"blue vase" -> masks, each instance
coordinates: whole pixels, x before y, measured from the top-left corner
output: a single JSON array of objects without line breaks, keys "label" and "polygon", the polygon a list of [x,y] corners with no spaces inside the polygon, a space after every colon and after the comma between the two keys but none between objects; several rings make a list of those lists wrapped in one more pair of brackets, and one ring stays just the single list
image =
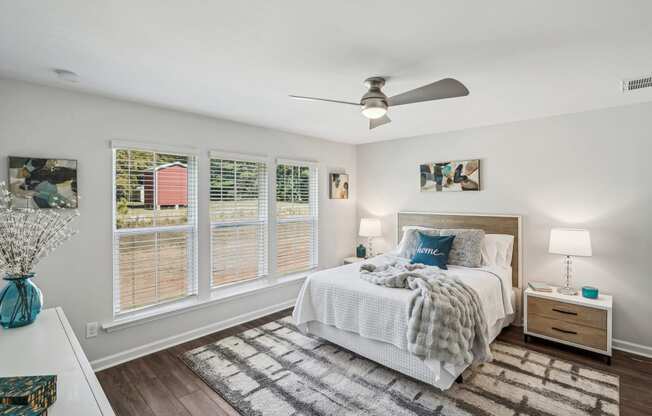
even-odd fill
[{"label": "blue vase", "polygon": [[24,326],[33,323],[40,312],[43,304],[43,299],[41,291],[31,280],[34,276],[34,272],[29,274],[20,276],[7,274],[4,279],[7,283],[0,293],[0,324],[5,328],[14,328]]},{"label": "blue vase", "polygon": [[356,249],[356,257],[361,258],[365,258],[366,256],[366,249],[364,245],[360,244]]}]

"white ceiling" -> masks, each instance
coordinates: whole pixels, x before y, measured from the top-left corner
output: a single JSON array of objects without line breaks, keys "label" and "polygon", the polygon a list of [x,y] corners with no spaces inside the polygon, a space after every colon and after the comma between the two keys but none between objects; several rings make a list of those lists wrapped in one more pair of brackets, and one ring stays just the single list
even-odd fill
[{"label": "white ceiling", "polygon": [[[156,0],[0,0],[0,76],[92,92],[350,143],[362,143],[648,101],[652,101],[652,88],[624,95],[620,90],[620,79],[652,73],[652,1],[575,0],[451,1],[311,1],[307,0],[225,1],[187,0],[175,2]],[[367,120],[352,106],[289,100],[288,93],[357,101],[365,91],[361,81],[374,74],[390,77],[385,91],[389,96],[449,76],[460,79],[471,91],[468,97],[390,108],[393,123],[368,132]],[[77,84],[63,83],[52,74],[51,68],[64,68],[77,72],[82,80]]]}]

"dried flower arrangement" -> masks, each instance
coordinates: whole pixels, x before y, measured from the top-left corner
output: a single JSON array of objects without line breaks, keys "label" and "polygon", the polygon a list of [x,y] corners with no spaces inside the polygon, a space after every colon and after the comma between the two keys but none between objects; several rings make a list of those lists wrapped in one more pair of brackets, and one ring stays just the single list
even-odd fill
[{"label": "dried flower arrangement", "polygon": [[75,217],[79,215],[78,211],[70,207],[66,202],[55,197],[53,209],[12,208],[13,199],[4,182],[0,182],[0,272],[5,272],[6,285],[0,292],[0,325],[5,328],[13,328],[32,324],[40,312],[43,304],[42,292],[31,280],[34,276],[33,269],[39,262],[76,233],[71,224]]},{"label": "dried flower arrangement", "polygon": [[78,232],[72,228],[72,222],[79,214],[78,210],[72,209],[64,203],[59,204],[56,208],[40,209],[22,208],[18,209],[12,208],[12,196],[4,182],[0,182],[0,270],[12,276],[24,276],[30,273],[39,262]]}]

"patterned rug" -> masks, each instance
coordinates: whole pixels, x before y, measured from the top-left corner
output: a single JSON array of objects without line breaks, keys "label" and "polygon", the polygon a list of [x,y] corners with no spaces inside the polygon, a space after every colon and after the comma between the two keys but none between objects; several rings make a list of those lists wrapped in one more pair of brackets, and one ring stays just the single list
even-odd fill
[{"label": "patterned rug", "polygon": [[563,415],[619,415],[619,377],[566,362],[516,346],[499,342],[492,343],[494,361],[466,371],[463,384],[455,384],[446,392],[410,378],[320,339],[301,334],[287,317],[187,352],[182,357],[186,364],[213,389],[244,416],[265,415],[275,416],[304,415],[412,415],[538,415],[542,416]]}]

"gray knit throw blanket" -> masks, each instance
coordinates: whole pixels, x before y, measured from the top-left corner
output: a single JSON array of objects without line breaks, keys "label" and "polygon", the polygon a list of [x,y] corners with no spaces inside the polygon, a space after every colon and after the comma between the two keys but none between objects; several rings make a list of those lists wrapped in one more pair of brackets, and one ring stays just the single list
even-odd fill
[{"label": "gray knit throw blanket", "polygon": [[394,288],[405,288],[413,291],[414,295],[410,303],[408,329],[408,349],[411,353],[420,357],[433,359],[454,365],[467,364],[476,364],[492,360],[489,344],[488,329],[485,316],[477,293],[457,277],[449,277],[438,268],[425,266],[421,264],[407,264],[395,262],[380,266],[367,263],[361,266],[361,278],[374,284]]}]

